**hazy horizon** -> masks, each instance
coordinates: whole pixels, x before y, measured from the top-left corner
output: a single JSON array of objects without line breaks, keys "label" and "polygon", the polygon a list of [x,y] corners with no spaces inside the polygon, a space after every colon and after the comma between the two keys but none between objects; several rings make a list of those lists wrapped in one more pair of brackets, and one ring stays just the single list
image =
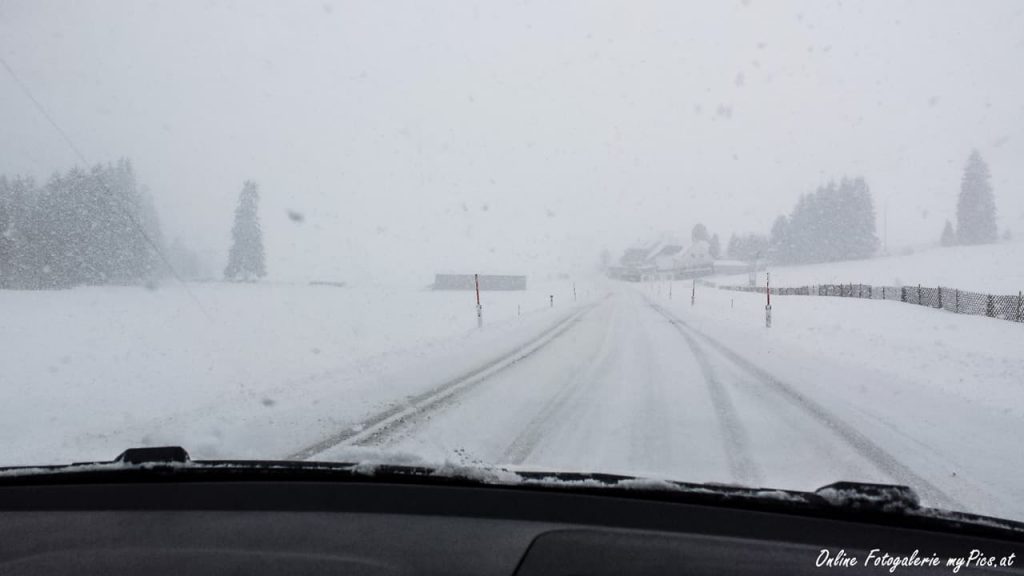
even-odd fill
[{"label": "hazy horizon", "polygon": [[[971,149],[979,149],[991,169],[1000,229],[1024,235],[1024,74],[1024,3],[980,1],[949,6],[926,2],[821,2],[637,3],[314,2],[279,4],[264,2],[177,3],[0,1],[0,54],[92,164],[128,156],[155,200],[167,240],[179,237],[217,272],[228,252],[233,209],[244,180],[260,184],[268,268],[271,278],[421,279],[436,271],[573,271],[595,264],[602,247],[614,251],[667,230],[685,239],[698,220],[726,242],[731,233],[767,232],[776,216],[789,212],[798,196],[834,178],[863,175],[871,187],[882,237],[883,207],[888,204],[890,246],[935,243],[946,219],[953,219],[962,171]],[[0,173],[33,175],[40,180],[81,163],[5,71],[0,71],[0,121],[8,132],[0,147]],[[303,214],[301,224],[288,218],[288,210]]]}]

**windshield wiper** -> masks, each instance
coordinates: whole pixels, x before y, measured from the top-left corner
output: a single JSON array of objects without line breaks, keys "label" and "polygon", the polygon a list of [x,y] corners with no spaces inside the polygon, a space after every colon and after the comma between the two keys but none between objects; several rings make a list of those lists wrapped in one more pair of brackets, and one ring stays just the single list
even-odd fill
[{"label": "windshield wiper", "polygon": [[185,449],[176,446],[127,449],[113,461],[85,462],[63,465],[0,468],[0,485],[53,484],[166,481],[267,481],[362,482],[547,490],[684,503],[743,507],[853,520],[901,522],[920,527],[1024,536],[1024,523],[962,512],[923,507],[916,492],[909,486],[856,482],[835,482],[811,492],[751,487],[712,483],[691,483],[602,473],[531,471],[449,465],[437,466],[413,466],[381,463],[248,460],[192,460]]}]

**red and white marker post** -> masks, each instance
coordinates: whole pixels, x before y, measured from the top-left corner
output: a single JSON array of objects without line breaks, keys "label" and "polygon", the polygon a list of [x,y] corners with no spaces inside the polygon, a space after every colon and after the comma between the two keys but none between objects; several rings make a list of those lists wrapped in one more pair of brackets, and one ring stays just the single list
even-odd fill
[{"label": "red and white marker post", "polygon": [[476,299],[476,305],[478,324],[478,328],[482,327],[482,307],[480,299],[480,295],[479,280],[478,274],[474,274],[475,285]]}]

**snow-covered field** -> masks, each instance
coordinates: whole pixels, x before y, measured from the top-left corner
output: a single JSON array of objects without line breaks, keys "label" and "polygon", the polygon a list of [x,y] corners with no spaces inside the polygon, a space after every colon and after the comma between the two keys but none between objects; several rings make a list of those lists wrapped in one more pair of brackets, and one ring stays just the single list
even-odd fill
[{"label": "snow-covered field", "polygon": [[[773,285],[791,287],[808,285],[857,283],[890,286],[910,285],[941,286],[994,294],[1016,294],[1024,288],[1024,242],[1017,241],[985,246],[960,246],[928,249],[910,254],[865,260],[796,266],[770,266]],[[721,285],[745,285],[748,280],[747,275],[733,275],[714,278]],[[763,271],[758,277],[763,281]]]},{"label": "snow-covered field", "polygon": [[[281,458],[299,454],[318,459],[347,459],[372,456],[551,469],[597,471],[808,490],[839,480],[898,482],[918,488],[925,503],[1024,520],[1024,488],[1018,480],[1024,465],[1024,325],[883,301],[792,296],[773,298],[774,326],[765,329],[762,296],[699,287],[691,307],[688,282],[675,284],[671,300],[666,284],[630,284],[598,280],[578,284],[579,300],[572,303],[570,281],[539,285],[526,292],[484,293],[485,327],[477,330],[472,293],[271,284],[189,286],[211,316],[207,318],[182,289],[91,288],[60,292],[1,292],[0,421],[4,465],[111,458],[127,446],[181,444],[198,458]],[[556,294],[556,308],[548,308],[548,294]]]},{"label": "snow-covered field", "polygon": [[[299,284],[189,284],[199,306],[179,284],[152,291],[133,287],[82,288],[56,292],[0,291],[0,437],[6,438],[0,463],[6,465],[109,458],[132,445],[182,444],[199,457],[279,457],[317,438],[323,430],[432,384],[450,372],[472,366],[537,333],[572,308],[572,281],[534,282],[525,292],[483,292],[484,330],[477,329],[474,293],[405,288],[307,286]],[[578,302],[596,298],[594,287],[578,283]],[[555,295],[555,309],[549,307],[549,295]]]}]

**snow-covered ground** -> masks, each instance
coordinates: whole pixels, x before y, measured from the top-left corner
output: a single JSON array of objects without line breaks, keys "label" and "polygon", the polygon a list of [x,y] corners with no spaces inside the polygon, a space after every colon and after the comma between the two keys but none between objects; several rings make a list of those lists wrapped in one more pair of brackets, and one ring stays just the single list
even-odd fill
[{"label": "snow-covered ground", "polygon": [[[212,318],[205,317],[182,289],[89,289],[43,293],[0,293],[4,347],[0,353],[0,433],[5,438],[4,465],[110,458],[127,446],[181,444],[197,457],[280,458],[305,452],[315,459],[396,458],[533,468],[610,472],[808,490],[839,480],[898,482],[918,488],[925,503],[1024,520],[1024,454],[1018,446],[1024,427],[1024,325],[883,301],[790,296],[773,298],[774,326],[766,330],[762,296],[699,287],[691,307],[688,282],[674,285],[671,300],[666,284],[579,283],[579,301],[571,302],[571,283],[564,281],[518,293],[485,293],[485,329],[477,330],[471,293],[273,285],[191,285]],[[479,376],[462,377],[480,366],[492,366]]]},{"label": "snow-covered ground", "polygon": [[[855,283],[890,286],[912,285],[941,286],[994,294],[1016,294],[1024,288],[1024,242],[1017,241],[985,246],[961,246],[927,249],[910,254],[854,261],[795,266],[769,266],[773,285],[788,287],[823,284],[838,284]],[[749,278],[744,275],[725,275],[712,279],[722,285],[745,285]],[[761,271],[758,281],[763,282],[765,274]]]},{"label": "snow-covered ground", "polygon": [[[316,438],[320,430],[415,392],[452,372],[478,363],[543,329],[572,308],[572,281],[533,282],[526,292],[483,292],[484,330],[478,330],[473,292],[369,287],[343,288],[294,284],[189,284],[199,304],[178,284],[152,291],[133,287],[80,288],[68,291],[39,292],[0,291],[0,437],[5,438],[0,464],[6,465],[110,458],[127,446],[165,444],[186,445],[198,457],[278,457]],[[578,303],[597,297],[594,286],[577,283]],[[549,295],[555,295],[555,309],[549,307]]]}]

